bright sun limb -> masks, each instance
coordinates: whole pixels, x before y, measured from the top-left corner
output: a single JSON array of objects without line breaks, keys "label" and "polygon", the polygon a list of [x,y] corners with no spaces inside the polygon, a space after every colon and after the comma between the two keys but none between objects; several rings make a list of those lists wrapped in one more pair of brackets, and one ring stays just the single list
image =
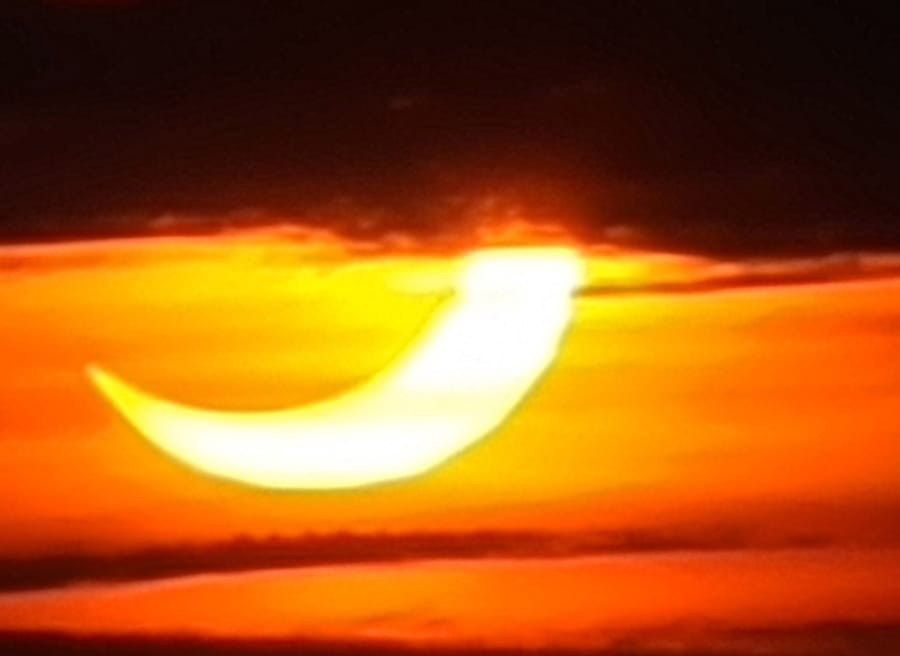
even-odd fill
[{"label": "bright sun limb", "polygon": [[87,375],[96,387],[140,434],[172,457],[206,473],[260,487],[283,489],[326,489],[349,488],[416,476],[433,468],[500,426],[553,361],[571,316],[572,294],[583,278],[581,258],[572,249],[528,247],[478,251],[465,257],[457,290],[415,340],[406,353],[367,382],[345,394],[318,403],[270,412],[231,412],[200,409],[165,400],[142,391],[95,364],[87,367]]}]

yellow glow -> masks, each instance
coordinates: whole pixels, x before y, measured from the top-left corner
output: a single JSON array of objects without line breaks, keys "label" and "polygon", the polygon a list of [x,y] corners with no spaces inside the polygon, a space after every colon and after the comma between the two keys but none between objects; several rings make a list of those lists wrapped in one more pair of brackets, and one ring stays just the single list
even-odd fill
[{"label": "yellow glow", "polygon": [[290,489],[346,488],[413,476],[431,469],[493,430],[508,416],[552,361],[571,316],[571,293],[581,282],[582,264],[575,252],[560,247],[479,251],[465,259],[458,290],[403,357],[363,385],[340,396],[311,405],[269,412],[223,412],[189,407],[151,396],[96,366],[87,367],[89,375],[98,388],[138,431],[168,454],[207,473],[263,487]]}]

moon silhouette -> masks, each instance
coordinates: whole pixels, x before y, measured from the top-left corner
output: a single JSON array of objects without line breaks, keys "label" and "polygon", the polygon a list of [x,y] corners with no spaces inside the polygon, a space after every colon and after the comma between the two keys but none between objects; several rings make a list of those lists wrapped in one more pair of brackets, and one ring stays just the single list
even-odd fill
[{"label": "moon silhouette", "polygon": [[146,393],[95,364],[87,367],[88,376],[106,398],[136,430],[164,452],[202,472],[256,486],[283,489],[326,489],[349,488],[414,476],[430,470],[491,432],[507,418],[555,357],[572,312],[572,292],[581,282],[582,264],[575,251],[564,248],[519,248],[478,251],[466,257],[455,291],[404,354],[366,382],[342,395],[299,407],[260,412],[229,412],[189,407]]}]

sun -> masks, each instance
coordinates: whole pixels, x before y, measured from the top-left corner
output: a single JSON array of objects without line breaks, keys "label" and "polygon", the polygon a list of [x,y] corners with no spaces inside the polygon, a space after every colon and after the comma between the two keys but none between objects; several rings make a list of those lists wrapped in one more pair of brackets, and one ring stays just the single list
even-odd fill
[{"label": "sun", "polygon": [[288,489],[327,489],[355,487],[414,476],[432,469],[494,430],[507,418],[554,359],[572,313],[572,293],[583,278],[581,257],[569,248],[530,248],[482,250],[464,258],[455,293],[439,310],[402,356],[358,387],[342,395],[317,403],[272,412],[226,412],[190,407],[150,395],[96,365],[88,366],[88,375],[101,392],[134,428],[167,454],[202,472],[261,487]]}]

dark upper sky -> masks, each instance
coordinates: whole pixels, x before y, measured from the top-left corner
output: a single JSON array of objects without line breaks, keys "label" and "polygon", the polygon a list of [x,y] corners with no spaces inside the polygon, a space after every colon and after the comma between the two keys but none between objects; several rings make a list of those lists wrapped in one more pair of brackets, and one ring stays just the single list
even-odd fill
[{"label": "dark upper sky", "polygon": [[199,1],[3,2],[0,14],[0,240],[9,241],[192,229],[286,217],[311,218],[350,231],[463,229],[474,215],[515,209],[539,219],[561,217],[594,236],[640,233],[646,241],[682,248],[751,253],[858,248],[900,248],[900,18],[890,13],[890,4],[749,2],[332,2]]}]

